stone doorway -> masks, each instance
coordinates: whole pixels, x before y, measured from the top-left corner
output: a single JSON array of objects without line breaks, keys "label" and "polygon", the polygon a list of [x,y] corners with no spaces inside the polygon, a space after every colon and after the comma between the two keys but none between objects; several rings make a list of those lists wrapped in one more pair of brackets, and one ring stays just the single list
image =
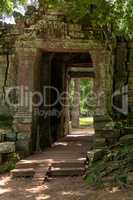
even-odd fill
[{"label": "stone doorway", "polygon": [[[25,156],[30,154],[35,151],[41,151],[47,147],[50,147],[54,141],[58,139],[63,137],[69,133],[69,125],[68,112],[64,105],[62,108],[59,103],[57,107],[57,111],[62,110],[62,114],[59,119],[53,120],[47,114],[45,118],[42,117],[42,113],[48,114],[50,110],[51,114],[51,107],[47,106],[43,106],[44,102],[44,98],[41,105],[37,105],[37,101],[44,92],[44,86],[54,86],[58,88],[60,92],[58,93],[67,92],[68,90],[68,81],[69,77],[90,76],[94,77],[94,91],[98,98],[96,101],[96,106],[94,119],[94,123],[95,131],[99,133],[99,123],[103,123],[103,119],[107,119],[107,116],[111,109],[110,105],[112,86],[112,80],[110,74],[111,61],[109,52],[102,47],[101,48],[101,44],[97,47],[95,41],[89,41],[88,39],[87,47],[84,47],[85,41],[76,40],[77,42],[71,43],[67,43],[67,46],[63,46],[63,42],[60,43],[56,41],[52,47],[48,42],[48,46],[42,39],[42,43],[37,43],[38,45],[31,49],[29,42],[26,47],[22,47],[17,49],[16,56],[18,60],[17,86],[23,86],[27,93],[27,87],[28,89],[28,93],[31,94],[35,93],[34,98],[34,106],[29,105],[18,106],[17,111],[14,116],[14,128],[17,133],[21,133],[24,137],[18,141],[17,151],[23,151]],[[55,95],[51,94],[50,90],[47,90],[47,94],[45,100],[49,104],[55,99]],[[67,103],[67,97],[66,100],[63,105]],[[37,115],[41,110],[41,115]],[[51,135],[53,130],[54,137]],[[53,129],[51,131],[51,124]],[[50,46],[50,48],[46,47]]]},{"label": "stone doorway", "polygon": [[[58,53],[50,52],[42,52],[38,64],[37,71],[35,71],[34,90],[40,92],[43,96],[43,100],[42,104],[38,106],[34,106],[33,111],[33,120],[32,124],[33,128],[32,138],[33,150],[42,150],[46,147],[50,147],[54,142],[68,134],[69,134],[69,127],[68,104],[68,82],[71,77],[94,77],[95,73],[93,63],[91,57],[91,55],[87,52],[82,53],[78,52],[67,52],[63,53],[59,52]],[[36,110],[38,111],[36,114]]]}]

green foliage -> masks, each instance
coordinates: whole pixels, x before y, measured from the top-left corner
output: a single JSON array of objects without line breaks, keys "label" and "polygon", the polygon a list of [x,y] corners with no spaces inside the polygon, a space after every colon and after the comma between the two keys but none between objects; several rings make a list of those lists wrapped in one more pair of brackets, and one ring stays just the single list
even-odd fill
[{"label": "green foliage", "polygon": [[103,28],[105,31],[106,38],[107,37],[107,33],[113,37],[111,38],[115,38],[116,36],[129,38],[133,38],[133,1],[131,0],[78,0],[48,0],[39,0],[41,6],[44,6],[50,8],[58,8],[62,9],[65,13],[67,17],[66,20],[70,21],[68,22],[80,23],[83,25],[89,25],[89,27],[98,28]]},{"label": "green foliage", "polygon": [[86,113],[90,112],[90,113],[94,111],[94,108],[95,104],[94,106],[93,90],[93,80],[91,79],[81,79],[80,84],[80,88],[81,92],[79,93],[81,93],[80,98],[80,109],[81,113]]},{"label": "green foliage", "polygon": [[4,115],[0,115],[0,128],[6,128],[11,127],[13,118],[10,116]]},{"label": "green foliage", "polygon": [[13,12],[14,8],[17,8],[19,4],[20,5],[23,5],[27,3],[27,0],[0,0],[0,15],[7,14],[11,14]]},{"label": "green foliage", "polygon": [[115,122],[114,128],[119,129],[127,128],[128,127],[128,123],[125,119],[124,121],[119,121]]},{"label": "green foliage", "polygon": [[8,161],[0,165],[0,173],[4,173],[9,171],[15,168],[16,164],[16,163],[19,159],[17,154],[15,153],[13,153],[12,158]]},{"label": "green foliage", "polygon": [[88,174],[90,175],[86,176],[85,180],[88,185],[93,185],[95,181],[95,177],[94,179],[95,175],[96,174]]},{"label": "green foliage", "polygon": [[[83,115],[84,112],[85,116],[88,112],[88,111],[93,112],[94,110],[94,100],[92,99],[93,95],[93,80],[89,79],[80,79],[80,111]],[[74,81],[73,78],[70,82],[69,97],[70,107],[72,108],[74,101]]]},{"label": "green foliage", "polygon": [[83,126],[89,126],[93,125],[93,118],[91,117],[81,117],[80,120],[80,125]]},{"label": "green foliage", "polygon": [[103,187],[102,174],[103,170],[104,172],[105,167],[103,161],[97,161],[93,162],[93,163],[90,170],[89,170],[88,174],[85,178],[85,181],[88,185],[98,187],[96,188],[100,188]]},{"label": "green foliage", "polygon": [[121,188],[126,187],[128,183],[127,178],[128,180],[128,176],[125,172],[123,175],[123,171],[121,174],[116,174],[114,178],[114,183],[120,187]]},{"label": "green foliage", "polygon": [[106,184],[106,179],[107,181],[109,180],[105,178],[107,177],[111,177],[111,179],[109,179],[110,184],[116,185],[120,187],[125,187],[127,186],[127,182],[128,172],[132,171],[133,161],[133,144],[129,144],[131,145],[122,145],[118,146],[113,149],[108,151],[105,155],[102,160],[98,161],[93,161],[91,167],[90,165],[85,179],[85,180],[87,184],[91,186],[95,186],[100,187]]}]

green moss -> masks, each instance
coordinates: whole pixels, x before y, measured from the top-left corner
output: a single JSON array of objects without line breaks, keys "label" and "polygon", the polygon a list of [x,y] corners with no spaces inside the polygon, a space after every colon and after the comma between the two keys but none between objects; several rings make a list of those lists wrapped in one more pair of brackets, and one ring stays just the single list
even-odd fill
[{"label": "green moss", "polygon": [[4,115],[0,115],[0,128],[6,128],[11,127],[13,119],[13,117],[11,116]]},{"label": "green moss", "polygon": [[17,160],[18,162],[18,157],[16,153],[15,152],[12,156],[12,158],[8,161],[0,165],[0,172],[1,174],[9,171],[15,168],[16,164]]},{"label": "green moss", "polygon": [[114,128],[119,129],[127,128],[128,127],[128,123],[127,120],[121,120],[123,121],[119,121],[115,122],[115,124]]}]

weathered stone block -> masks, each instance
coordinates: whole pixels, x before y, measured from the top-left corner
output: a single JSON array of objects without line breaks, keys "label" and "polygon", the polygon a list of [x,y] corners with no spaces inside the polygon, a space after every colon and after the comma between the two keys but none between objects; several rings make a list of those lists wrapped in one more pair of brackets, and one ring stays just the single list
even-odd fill
[{"label": "weathered stone block", "polygon": [[131,173],[128,173],[127,182],[129,184],[133,184],[133,172],[129,172]]},{"label": "weathered stone block", "polygon": [[122,137],[121,137],[119,141],[121,145],[122,144],[132,144],[133,142],[133,135],[126,135]]},{"label": "weathered stone block", "polygon": [[0,154],[0,165],[2,162],[2,154]]},{"label": "weathered stone block", "polygon": [[105,128],[106,127],[110,127],[111,126],[112,128],[112,121],[110,117],[108,116],[95,116],[94,119],[94,125],[96,130],[100,130]]},{"label": "weathered stone block", "polygon": [[9,161],[13,158],[14,154],[14,152],[10,153],[6,153],[2,154],[2,159],[4,162]]},{"label": "weathered stone block", "polygon": [[7,132],[5,135],[5,139],[6,141],[10,141],[15,142],[17,139],[17,134],[14,132]]},{"label": "weathered stone block", "polygon": [[0,135],[0,142],[4,142],[5,138],[5,133],[1,132]]},{"label": "weathered stone block", "polygon": [[116,144],[119,140],[118,138],[108,138],[107,137],[106,142],[108,146],[112,146]]},{"label": "weathered stone block", "polygon": [[127,127],[126,129],[125,127],[122,131],[122,135],[126,135],[133,134],[133,127]]},{"label": "weathered stone block", "polygon": [[111,129],[109,130],[103,130],[103,134],[102,132],[104,138],[106,139],[106,144],[110,146],[118,142],[118,141],[120,137],[120,130],[118,129]]},{"label": "weathered stone block", "polygon": [[2,142],[4,143],[0,143],[0,154],[10,153],[15,152],[15,143],[13,142]]},{"label": "weathered stone block", "polygon": [[80,176],[84,174],[85,170],[84,168],[79,168],[75,167],[77,168],[52,168],[50,172],[50,176]]},{"label": "weathered stone block", "polygon": [[31,135],[30,133],[24,132],[20,132],[22,133],[18,133],[17,136],[17,140],[29,140]]},{"label": "weathered stone block", "polygon": [[12,178],[21,177],[33,177],[35,173],[35,170],[32,168],[29,168],[25,169],[15,169],[11,171],[11,174]]},{"label": "weathered stone block", "polygon": [[20,140],[16,142],[16,150],[19,152],[23,152],[23,156],[24,154],[25,156],[30,154],[30,144],[29,140]]},{"label": "weathered stone block", "polygon": [[105,138],[119,138],[120,136],[120,130],[118,129],[114,129],[110,130],[105,130],[103,131]]},{"label": "weathered stone block", "polygon": [[102,159],[106,152],[105,150],[101,149],[94,149],[96,150],[88,151],[87,154],[87,158],[89,162],[89,163],[95,161]]},{"label": "weathered stone block", "polygon": [[96,138],[95,145],[96,148],[102,148],[106,147],[106,142],[105,138]]},{"label": "weathered stone block", "polygon": [[22,119],[21,118],[21,122],[20,124],[19,120],[15,126],[15,130],[17,130],[19,132],[27,132],[28,133],[29,132],[30,134],[31,130],[31,123],[29,122],[30,123],[26,122],[26,118],[25,120],[24,118],[25,122],[22,123]]}]

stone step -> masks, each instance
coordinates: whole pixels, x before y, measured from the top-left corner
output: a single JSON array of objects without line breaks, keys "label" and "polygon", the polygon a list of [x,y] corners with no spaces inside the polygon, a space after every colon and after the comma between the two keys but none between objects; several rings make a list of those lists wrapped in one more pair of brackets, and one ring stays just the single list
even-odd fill
[{"label": "stone step", "polygon": [[37,167],[37,163],[33,162],[26,163],[18,162],[16,165],[16,169],[21,169],[32,168],[36,168]]},{"label": "stone step", "polygon": [[81,176],[85,173],[85,169],[83,168],[57,168],[53,167],[53,169],[52,167],[49,173],[49,175],[53,177],[58,176]]},{"label": "stone step", "polygon": [[65,142],[72,142],[76,141],[76,142],[80,141],[81,143],[81,141],[88,142],[89,141],[89,137],[85,135],[73,135],[75,136],[71,135],[69,135],[65,138]]},{"label": "stone step", "polygon": [[85,166],[85,162],[81,161],[79,162],[74,161],[76,162],[55,162],[50,165],[54,168],[84,168]]},{"label": "stone step", "polygon": [[76,166],[83,167],[86,160],[86,158],[82,158],[81,160],[74,159],[70,159],[70,157],[67,158],[69,159],[55,159],[54,163],[51,159],[49,160],[45,159],[45,158],[41,160],[26,160],[28,161],[23,160],[19,161],[16,165],[16,169],[34,168],[35,169],[38,165],[42,164],[45,165],[49,165],[57,167],[60,166],[58,167],[62,166],[61,167],[65,166],[69,167],[70,166],[74,166],[74,167]]},{"label": "stone step", "polygon": [[33,177],[35,173],[35,170],[32,168],[28,168],[26,169],[17,169],[11,170],[10,174],[11,172],[11,176],[12,178],[23,177]]}]

